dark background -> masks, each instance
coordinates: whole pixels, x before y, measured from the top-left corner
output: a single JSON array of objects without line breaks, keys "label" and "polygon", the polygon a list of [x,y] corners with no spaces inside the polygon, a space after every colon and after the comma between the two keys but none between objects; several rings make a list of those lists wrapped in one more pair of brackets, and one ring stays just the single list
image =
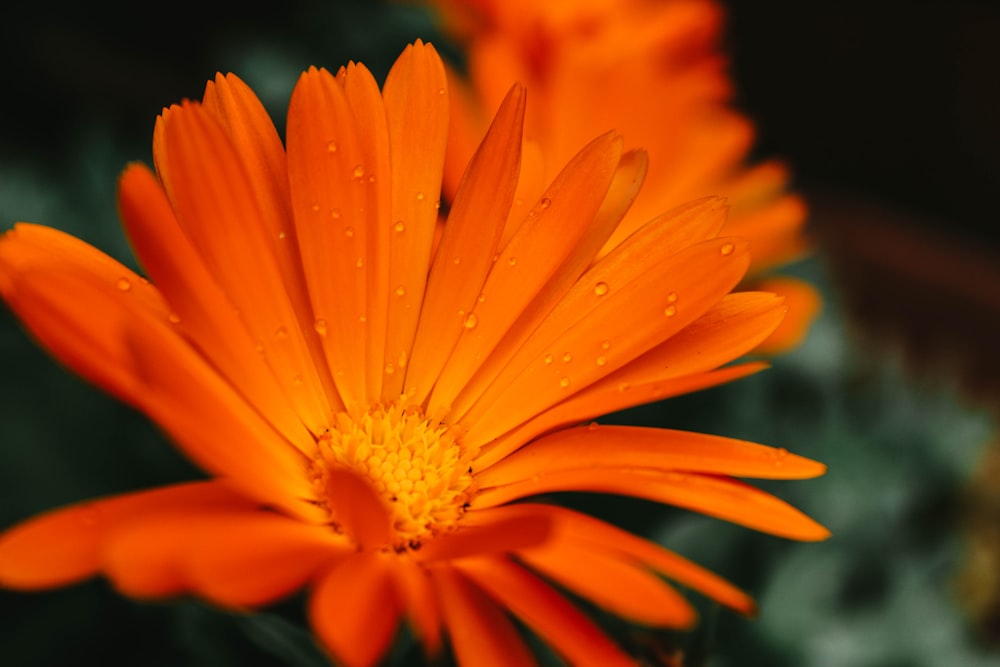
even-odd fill
[{"label": "dark background", "polygon": [[[775,361],[773,370],[740,383],[622,415],[619,420],[707,431],[774,444],[825,461],[832,471],[822,480],[768,486],[833,528],[835,539],[821,545],[798,545],[687,514],[628,501],[600,503],[601,512],[661,540],[750,590],[762,603],[762,617],[752,623],[706,607],[701,629],[689,636],[616,630],[623,642],[683,644],[690,664],[849,667],[1000,665],[995,651],[1000,604],[1000,516],[990,421],[1000,394],[1000,265],[994,231],[1000,179],[1000,4],[993,2],[783,2],[731,2],[726,42],[738,91],[736,104],[759,124],[755,156],[786,159],[811,207],[809,227],[819,246],[814,257],[791,268],[823,289],[825,313],[801,351]],[[349,59],[362,60],[381,76],[407,41],[428,37],[450,52],[426,14],[412,6],[358,0],[276,3],[264,14],[244,4],[180,1],[161,6],[135,5],[112,11],[81,3],[3,3],[0,24],[0,229],[24,219],[65,229],[130,262],[114,212],[115,177],[127,160],[149,161],[152,123],[163,104],[199,96],[215,70],[236,71],[257,90],[281,126],[289,92],[299,71],[312,64],[335,68]],[[24,336],[7,310],[0,313],[0,527],[61,503],[198,476],[144,418],[102,396],[55,365]],[[254,617],[224,615],[192,602],[147,605],[121,599],[100,581],[37,596],[0,592],[0,664],[59,665],[82,661],[127,665],[315,665],[322,661],[300,624],[298,600]],[[413,657],[402,641],[395,663],[408,665]]]}]

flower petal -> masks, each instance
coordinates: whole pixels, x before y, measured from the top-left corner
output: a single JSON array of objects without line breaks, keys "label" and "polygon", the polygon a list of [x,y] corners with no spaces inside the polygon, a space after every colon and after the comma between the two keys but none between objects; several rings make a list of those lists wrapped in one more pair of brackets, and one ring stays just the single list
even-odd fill
[{"label": "flower petal", "polygon": [[296,412],[236,311],[177,221],[165,193],[153,174],[144,165],[132,164],[120,176],[118,197],[120,214],[136,254],[171,306],[170,321],[202,351],[241,394],[285,436],[305,453],[314,445],[314,439]]},{"label": "flower petal", "polygon": [[441,635],[442,613],[435,591],[435,586],[428,569],[410,559],[401,557],[391,569],[397,592],[407,613],[410,626],[423,645],[427,658],[434,659],[440,654],[442,639]]},{"label": "flower petal", "polygon": [[[383,89],[391,154],[392,186],[391,217],[392,229],[389,240],[389,299],[385,347],[386,375],[383,380],[382,400],[394,400],[402,393],[405,368],[413,342],[425,290],[440,202],[441,182],[448,131],[448,88],[444,67],[433,46],[419,41],[407,47],[388,73]],[[391,363],[395,373],[387,373]]]},{"label": "flower petal", "polygon": [[385,545],[391,534],[390,514],[382,499],[366,480],[347,469],[333,468],[326,471],[326,496],[330,506],[330,513],[352,539],[362,548],[377,549]]},{"label": "flower petal", "polygon": [[376,665],[389,646],[397,624],[400,608],[389,570],[389,564],[379,552],[364,551],[347,558],[339,563],[320,580],[310,599],[309,616],[314,630],[336,659],[348,667],[371,667]]},{"label": "flower petal", "polygon": [[315,334],[299,320],[267,236],[270,232],[239,154],[225,131],[211,114],[198,104],[186,103],[164,114],[163,154],[157,164],[168,164],[164,186],[172,202],[179,222],[269,361],[278,381],[295,406],[300,416],[314,434],[320,433],[329,423],[329,407],[323,379],[304,336]]},{"label": "flower petal", "polygon": [[44,513],[10,529],[0,536],[0,586],[23,590],[45,589],[73,583],[97,574],[101,568],[101,550],[108,535],[122,522],[165,508],[184,507],[192,509],[224,506],[248,509],[254,506],[252,502],[237,494],[223,481],[189,483],[84,502]]},{"label": "flower petal", "polygon": [[537,663],[515,626],[499,606],[464,576],[449,566],[434,569],[433,577],[439,596],[453,652],[460,667],[531,667]]},{"label": "flower petal", "polygon": [[532,442],[496,464],[478,473],[476,478],[482,489],[511,484],[541,474],[596,468],[645,469],[667,471],[673,470],[768,479],[803,479],[822,475],[827,470],[823,464],[789,453],[785,450],[734,439],[700,433],[657,428],[622,426],[600,426],[594,425],[563,429]]},{"label": "flower petal", "polygon": [[789,351],[802,343],[816,317],[821,313],[822,299],[815,287],[804,281],[784,276],[776,276],[754,282],[754,288],[774,292],[785,298],[787,314],[778,327],[757,347],[756,351],[762,354],[779,354]]},{"label": "flower petal", "polygon": [[420,404],[430,392],[462,331],[493,262],[493,258],[515,191],[521,154],[521,136],[525,104],[525,90],[515,85],[507,95],[485,137],[466,169],[452,205],[430,272],[405,383],[407,398]]},{"label": "flower petal", "polygon": [[481,490],[472,503],[474,508],[491,507],[529,496],[556,491],[586,491],[638,497],[684,508],[778,536],[805,541],[817,541],[829,538],[829,531],[784,501],[737,480],[711,475],[684,472],[605,468],[586,470],[567,470],[545,473],[504,486]]},{"label": "flower petal", "polygon": [[455,562],[454,566],[503,606],[509,609],[539,635],[552,645],[565,660],[576,667],[622,667],[634,665],[633,661],[608,639],[598,627],[553,589],[528,571],[505,558],[470,558]]},{"label": "flower petal", "polygon": [[549,522],[545,517],[525,514],[510,518],[496,517],[489,509],[482,511],[469,513],[464,516],[459,528],[453,532],[429,540],[414,556],[420,561],[449,560],[495,552],[508,552],[537,545],[546,541],[549,535]]}]

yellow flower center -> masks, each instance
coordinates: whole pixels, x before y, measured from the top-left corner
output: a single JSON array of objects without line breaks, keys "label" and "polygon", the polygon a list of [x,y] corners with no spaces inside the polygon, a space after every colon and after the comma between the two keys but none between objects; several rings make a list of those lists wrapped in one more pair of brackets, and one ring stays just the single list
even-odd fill
[{"label": "yellow flower center", "polygon": [[451,530],[457,523],[475,492],[470,453],[463,450],[453,427],[427,419],[419,408],[393,405],[377,405],[358,418],[342,412],[336,416],[330,430],[319,439],[314,481],[319,499],[325,496],[326,470],[332,468],[349,469],[367,480],[388,507],[395,533],[392,546],[398,550],[418,547],[423,539]]}]

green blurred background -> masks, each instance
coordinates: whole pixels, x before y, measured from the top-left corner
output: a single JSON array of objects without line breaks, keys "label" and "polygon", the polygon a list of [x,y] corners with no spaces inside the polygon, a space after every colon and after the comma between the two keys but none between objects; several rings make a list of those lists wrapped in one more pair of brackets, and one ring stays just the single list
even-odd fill
[{"label": "green blurred background", "polygon": [[[691,635],[652,632],[607,621],[618,639],[652,656],[655,646],[682,646],[689,666],[872,667],[1000,665],[1000,493],[993,414],[1000,399],[1000,263],[993,233],[1000,182],[1000,98],[995,72],[1000,62],[1000,8],[993,2],[915,3],[731,2],[727,36],[740,107],[760,125],[756,155],[786,158],[811,204],[810,228],[819,244],[817,253],[789,270],[818,283],[827,298],[824,313],[804,345],[763,373],[729,386],[616,415],[616,421],[685,428],[773,444],[824,461],[831,470],[823,479],[765,485],[831,527],[835,537],[822,544],[796,544],[688,513],[628,499],[569,499],[662,542],[743,586],[759,599],[762,615],[751,622],[698,601],[704,621]],[[381,77],[406,43],[422,36],[454,56],[426,13],[414,6],[347,0],[336,2],[290,2],[254,14],[245,4],[180,2],[153,9],[137,5],[113,11],[79,3],[7,3],[0,11],[0,229],[22,219],[65,229],[131,264],[114,209],[115,176],[130,160],[150,161],[151,124],[162,105],[199,96],[215,70],[236,71],[257,91],[280,125],[297,72],[312,64],[335,68],[350,59],[363,61]],[[0,310],[0,528],[60,503],[198,477],[148,420],[100,394],[58,367],[25,336],[7,310]],[[303,629],[300,598],[248,617],[221,613],[191,600],[143,605],[118,597],[100,580],[64,590],[32,595],[0,592],[0,665],[322,665],[324,660]],[[422,664],[404,636],[390,664]]]}]

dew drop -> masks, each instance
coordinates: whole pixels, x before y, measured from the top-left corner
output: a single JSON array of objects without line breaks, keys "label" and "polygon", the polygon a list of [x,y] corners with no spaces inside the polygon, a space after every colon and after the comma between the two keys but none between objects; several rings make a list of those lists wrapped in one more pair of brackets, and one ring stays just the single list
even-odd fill
[{"label": "dew drop", "polygon": [[333,208],[330,212],[330,217],[335,220],[339,220],[341,217],[341,212],[339,208]]},{"label": "dew drop", "polygon": [[320,318],[315,320],[314,325],[314,331],[321,336],[326,336],[328,329],[328,322],[324,319]]},{"label": "dew drop", "polygon": [[404,368],[408,362],[408,358],[407,353],[404,351],[400,353],[400,354],[397,360],[397,364],[400,369]]},{"label": "dew drop", "polygon": [[566,352],[562,357],[563,362],[568,363],[573,360],[572,359],[572,355],[568,352]]},{"label": "dew drop", "polygon": [[606,350],[610,349],[611,345],[611,344],[610,340],[605,340],[601,342],[601,349]]},{"label": "dew drop", "polygon": [[668,293],[667,298],[668,303],[674,303],[678,300],[678,296],[676,292],[672,292]]},{"label": "dew drop", "polygon": [[676,306],[670,305],[665,308],[664,313],[667,317],[673,317],[677,311]]},{"label": "dew drop", "polygon": [[351,238],[354,236],[355,232],[354,228],[350,226],[346,227],[345,226],[344,232],[346,237]]},{"label": "dew drop", "polygon": [[365,169],[363,165],[359,164],[354,167],[352,174],[354,178],[358,180],[362,180],[365,176]]},{"label": "dew drop", "polygon": [[486,301],[486,296],[484,293],[480,293],[480,294],[477,298],[478,303],[482,303]]},{"label": "dew drop", "polygon": [[466,318],[464,322],[464,327],[467,329],[472,329],[476,327],[478,323],[478,316],[474,313],[470,313]]},{"label": "dew drop", "polygon": [[609,287],[607,283],[602,281],[597,283],[594,288],[594,293],[598,296],[602,296],[606,295],[609,291]]},{"label": "dew drop", "polygon": [[301,375],[295,375],[292,379],[292,385],[297,387],[302,385],[303,383],[303,379]]},{"label": "dew drop", "polygon": [[722,255],[727,256],[732,254],[735,248],[733,243],[726,243],[721,247],[720,251]]},{"label": "dew drop", "polygon": [[263,355],[265,353],[265,349],[262,343],[258,342],[256,343],[255,344],[255,351],[259,354]]},{"label": "dew drop", "polygon": [[364,259],[360,257],[358,257],[355,264],[357,269],[362,269],[364,266]]},{"label": "dew drop", "polygon": [[180,316],[174,312],[170,312],[167,317],[168,321],[173,324],[180,324],[181,320]]},{"label": "dew drop", "polygon": [[395,293],[396,295],[401,297],[405,295],[406,291],[406,290],[404,285],[398,285],[395,289]]},{"label": "dew drop", "polygon": [[631,389],[631,385],[628,382],[624,382],[619,384],[618,388],[619,392],[625,392]]},{"label": "dew drop", "polygon": [[279,232],[278,237],[279,240],[284,240],[286,237],[287,236],[285,232],[283,231],[281,232]]},{"label": "dew drop", "polygon": [[358,316],[359,322],[363,324],[367,322],[367,318],[365,314],[362,314]]},{"label": "dew drop", "polygon": [[416,195],[416,200],[421,201],[425,199],[425,194],[422,192],[417,192]]},{"label": "dew drop", "polygon": [[604,356],[600,356],[596,358],[596,362],[597,366],[602,366],[606,365],[608,359]]},{"label": "dew drop", "polygon": [[570,382],[569,378],[564,376],[559,380],[560,387],[565,388],[569,387],[570,383]]},{"label": "dew drop", "polygon": [[396,232],[401,233],[405,231],[405,223],[401,220],[396,221],[393,227]]},{"label": "dew drop", "polygon": [[508,265],[512,267],[516,265],[517,261],[516,257],[511,257],[507,260]]},{"label": "dew drop", "polygon": [[446,91],[446,89],[442,87],[438,89],[438,94],[441,95],[445,95]]},{"label": "dew drop", "polygon": [[458,265],[461,263],[461,259],[458,257],[454,257],[452,261],[453,261],[453,264]]},{"label": "dew drop", "polygon": [[313,203],[311,206],[312,211],[315,212],[319,212],[320,210],[320,205],[317,203]]},{"label": "dew drop", "polygon": [[546,364],[550,364],[552,363],[554,359],[553,355],[549,354],[544,357],[544,363]]},{"label": "dew drop", "polygon": [[544,197],[540,199],[539,205],[541,209],[548,209],[551,205],[551,199],[547,197]]},{"label": "dew drop", "polygon": [[122,278],[118,279],[116,286],[120,291],[127,292],[131,290],[132,286],[131,282],[127,278]]},{"label": "dew drop", "polygon": [[286,327],[281,326],[276,329],[274,334],[275,338],[279,340],[283,340],[287,338],[288,334]]},{"label": "dew drop", "polygon": [[393,375],[395,372],[395,367],[393,364],[389,363],[385,365],[384,371],[386,375]]},{"label": "dew drop", "polygon": [[337,152],[338,148],[338,146],[336,142],[332,140],[328,142],[327,147],[328,152],[333,153]]}]

